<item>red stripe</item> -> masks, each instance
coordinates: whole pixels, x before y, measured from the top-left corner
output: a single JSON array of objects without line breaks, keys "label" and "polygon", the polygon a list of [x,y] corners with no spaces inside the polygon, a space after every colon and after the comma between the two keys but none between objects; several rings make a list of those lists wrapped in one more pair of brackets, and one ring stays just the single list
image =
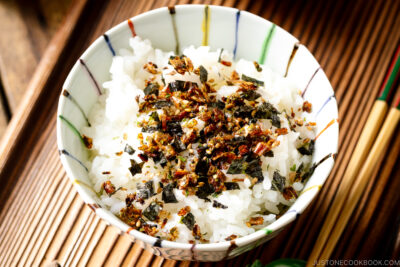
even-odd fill
[{"label": "red stripe", "polygon": [[136,34],[133,23],[132,22],[129,18],[128,21],[127,20],[130,30],[131,28],[132,36],[135,37],[136,35]]},{"label": "red stripe", "polygon": [[395,103],[395,108],[396,106],[399,110],[400,108],[400,93]]}]

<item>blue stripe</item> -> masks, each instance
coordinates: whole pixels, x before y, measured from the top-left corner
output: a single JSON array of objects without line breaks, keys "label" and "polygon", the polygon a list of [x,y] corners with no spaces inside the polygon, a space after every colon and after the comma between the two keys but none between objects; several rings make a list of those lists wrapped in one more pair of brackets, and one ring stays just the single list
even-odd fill
[{"label": "blue stripe", "polygon": [[117,55],[116,54],[112,46],[108,36],[105,34],[103,34],[103,36],[113,56]]},{"label": "blue stripe", "polygon": [[64,149],[58,151],[60,152],[58,153],[63,154],[69,157],[77,162],[88,172],[89,172],[87,167],[78,159],[74,156]]},{"label": "blue stripe", "polygon": [[240,10],[238,10],[236,14],[236,19],[235,36],[235,42],[233,51],[234,57],[234,59],[236,59],[236,55],[238,42],[238,30],[240,15]]},{"label": "blue stripe", "polygon": [[333,95],[332,95],[330,96],[329,97],[324,103],[321,107],[316,114],[317,117],[318,115],[322,110],[330,101],[332,99],[336,97]]}]

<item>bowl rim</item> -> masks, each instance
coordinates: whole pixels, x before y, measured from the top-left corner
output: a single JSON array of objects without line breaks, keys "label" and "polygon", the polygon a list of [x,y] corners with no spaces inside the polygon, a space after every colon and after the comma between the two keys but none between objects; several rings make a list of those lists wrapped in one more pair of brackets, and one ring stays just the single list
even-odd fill
[{"label": "bowl rim", "polygon": [[[239,247],[255,242],[270,234],[278,232],[298,217],[310,204],[320,190],[309,190],[309,201],[307,201],[296,210],[289,209],[278,219],[269,225],[250,234],[234,239],[234,243]],[[130,227],[107,209],[101,207],[94,210],[96,214],[107,223],[119,228],[121,231],[152,246],[156,246],[160,239],[140,232]],[[186,250],[207,251],[213,250],[216,251],[225,251],[232,246],[232,241],[226,241],[203,244],[195,244],[176,242],[174,241],[162,240],[162,248],[173,248]],[[62,87],[63,88],[69,88],[74,77],[79,70],[79,59],[85,60],[89,58],[103,41],[103,36],[99,36],[95,41],[90,44],[76,62],[70,71]],[[81,197],[88,206],[97,202],[85,190],[82,186],[76,183],[72,168],[66,158],[60,155],[60,159],[68,177],[71,181]],[[175,5],[174,7],[179,10],[192,9],[199,9],[208,6],[214,9],[219,9],[229,11],[239,11],[247,16],[251,16],[268,24],[273,23],[264,18],[244,10],[240,10],[236,8],[214,5],[192,4],[185,4],[183,5]],[[59,150],[64,147],[64,143],[61,137],[61,123],[59,117],[62,113],[66,100],[61,93],[59,99],[57,114],[57,144]],[[130,18],[132,22],[147,16],[154,16],[169,9],[165,6],[159,8],[147,11]],[[109,37],[123,30],[126,26],[127,19],[123,21],[105,32]],[[326,177],[323,178],[320,185],[323,186],[331,171],[335,163],[333,160],[330,166],[325,167],[328,171]],[[318,70],[323,73],[328,81],[334,96],[335,94],[329,80],[326,76],[321,66]],[[280,30],[284,31],[300,43],[291,33],[276,25]],[[335,134],[337,141],[339,138],[339,124]],[[334,152],[336,154],[338,150],[338,142]],[[310,52],[311,56],[315,59],[314,55]],[[336,103],[336,113],[338,108]],[[304,46],[305,49],[309,50]]]}]

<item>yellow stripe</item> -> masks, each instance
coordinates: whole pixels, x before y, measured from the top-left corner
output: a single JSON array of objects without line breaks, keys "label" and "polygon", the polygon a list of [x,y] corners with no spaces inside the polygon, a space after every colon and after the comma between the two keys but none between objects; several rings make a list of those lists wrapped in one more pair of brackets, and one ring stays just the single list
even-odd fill
[{"label": "yellow stripe", "polygon": [[210,19],[209,16],[209,7],[207,4],[205,7],[204,13],[205,11],[202,25],[203,37],[202,45],[204,46],[208,46],[208,40]]},{"label": "yellow stripe", "polygon": [[87,188],[91,190],[91,191],[97,195],[97,193],[91,186],[84,182],[76,179],[75,180],[74,178],[73,183],[78,185],[82,185]]},{"label": "yellow stripe", "polygon": [[321,189],[322,185],[314,185],[312,186],[311,186],[303,190],[300,194],[300,196],[306,192],[314,188],[318,188],[317,192],[318,191]]}]

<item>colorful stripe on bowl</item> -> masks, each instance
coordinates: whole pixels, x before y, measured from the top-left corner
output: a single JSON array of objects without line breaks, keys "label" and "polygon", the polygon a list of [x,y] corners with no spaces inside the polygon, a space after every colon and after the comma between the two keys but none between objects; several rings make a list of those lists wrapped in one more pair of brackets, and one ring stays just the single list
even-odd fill
[{"label": "colorful stripe on bowl", "polygon": [[287,77],[288,72],[292,61],[293,61],[294,56],[295,56],[298,49],[300,45],[300,43],[298,42],[296,42],[293,47],[291,54],[288,61],[284,77]]},{"label": "colorful stripe on bowl", "polygon": [[62,115],[59,115],[59,119],[68,126],[69,129],[77,136],[78,136],[84,146],[85,146],[85,142],[84,142],[83,138],[80,133],[74,125],[67,119]]},{"label": "colorful stripe on bowl", "polygon": [[171,20],[174,34],[175,42],[176,42],[175,49],[175,54],[178,55],[179,55],[180,46],[179,41],[177,28],[175,16],[176,13],[175,6],[169,6],[168,8],[170,16],[171,16]]},{"label": "colorful stripe on bowl", "polygon": [[85,113],[82,108],[78,103],[74,97],[70,94],[68,90],[64,89],[62,92],[62,95],[71,101],[80,111],[82,115],[87,123],[87,124],[90,128],[91,125]]},{"label": "colorful stripe on bowl", "polygon": [[203,37],[202,45],[204,46],[208,46],[209,36],[210,19],[209,12],[209,6],[207,5],[205,5],[204,10],[204,17],[202,25]]},{"label": "colorful stripe on bowl", "polygon": [[305,88],[302,93],[301,95],[304,99],[304,96],[306,92],[309,87],[309,86],[316,75],[321,68],[320,65],[315,71],[311,77]]},{"label": "colorful stripe on bowl", "polygon": [[276,25],[274,24],[273,23],[267,34],[265,38],[263,43],[261,52],[258,64],[264,64],[267,56],[269,46],[275,31]]},{"label": "colorful stripe on bowl", "polygon": [[88,172],[89,172],[88,168],[78,159],[67,151],[68,150],[63,149],[60,149],[59,152],[60,155],[64,155],[68,157],[69,157],[77,162]]},{"label": "colorful stripe on bowl", "polygon": [[339,123],[339,120],[337,119],[332,119],[325,127],[320,133],[318,133],[314,140],[315,142],[319,137],[322,133],[323,133],[331,126],[336,122]]},{"label": "colorful stripe on bowl", "polygon": [[103,34],[104,39],[108,46],[113,56],[116,56],[115,50],[113,48],[109,38],[107,34]]},{"label": "colorful stripe on bowl", "polygon": [[235,32],[234,49],[233,50],[234,59],[236,59],[237,48],[238,44],[238,31],[240,16],[240,10],[238,10],[236,14],[236,17]]},{"label": "colorful stripe on bowl", "polygon": [[130,19],[128,19],[127,22],[132,34],[132,37],[135,37],[136,35],[136,34],[135,30],[134,25]]},{"label": "colorful stripe on bowl", "polygon": [[80,64],[82,65],[91,79],[94,84],[96,89],[98,93],[98,95],[102,95],[102,92],[99,85],[97,81],[87,66],[83,59],[79,59]]},{"label": "colorful stripe on bowl", "polygon": [[320,115],[319,114],[323,109],[332,99],[336,99],[335,95],[330,95],[332,96],[329,96],[327,100],[326,100],[318,111],[317,110],[316,116]]}]

